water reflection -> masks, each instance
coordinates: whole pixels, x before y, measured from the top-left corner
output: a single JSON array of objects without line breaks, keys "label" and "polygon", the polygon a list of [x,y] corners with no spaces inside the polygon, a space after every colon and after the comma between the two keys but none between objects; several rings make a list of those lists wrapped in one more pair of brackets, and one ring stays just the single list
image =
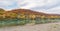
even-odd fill
[{"label": "water reflection", "polygon": [[13,25],[24,25],[28,23],[31,23],[34,24],[32,23],[37,24],[47,23],[58,22],[60,21],[60,19],[58,18],[53,19],[52,17],[52,19],[46,18],[42,19],[44,18],[39,18],[41,19],[37,18],[36,19],[32,20],[34,19],[5,19],[0,21],[0,26],[10,25],[8,26]]}]

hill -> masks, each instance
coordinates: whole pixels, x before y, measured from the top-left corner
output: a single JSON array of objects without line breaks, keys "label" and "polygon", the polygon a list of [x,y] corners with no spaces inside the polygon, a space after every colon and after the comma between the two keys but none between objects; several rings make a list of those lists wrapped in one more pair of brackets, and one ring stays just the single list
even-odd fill
[{"label": "hill", "polygon": [[60,18],[60,14],[49,14],[41,12],[37,12],[33,10],[27,9],[15,9],[6,11],[3,9],[1,9],[0,12],[0,16],[6,17],[10,17],[8,18],[13,17],[11,18],[15,17],[14,18],[18,16],[18,15],[22,15],[23,18],[23,16],[27,16],[30,17],[28,16],[33,17],[37,18],[35,17],[44,18]]},{"label": "hill", "polygon": [[[35,15],[37,17],[43,17],[44,16],[48,18],[49,17],[60,17],[60,14],[49,14],[42,12],[37,12],[33,10],[27,9],[16,9],[9,11],[15,13],[19,14],[30,15]],[[8,11],[7,10],[7,12],[8,12]]]}]

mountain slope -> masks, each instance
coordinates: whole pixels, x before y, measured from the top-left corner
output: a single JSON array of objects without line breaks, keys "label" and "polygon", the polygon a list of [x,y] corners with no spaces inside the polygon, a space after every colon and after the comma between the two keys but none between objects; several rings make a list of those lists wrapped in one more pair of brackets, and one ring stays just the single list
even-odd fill
[{"label": "mountain slope", "polygon": [[42,16],[49,17],[60,17],[60,14],[49,14],[41,12],[37,12],[32,10],[26,9],[15,9],[10,11],[18,14],[22,14],[31,15],[37,15],[36,18],[37,16],[42,17]]},{"label": "mountain slope", "polygon": [[[29,9],[12,9],[14,10],[3,11],[3,13],[4,11],[3,16],[7,16],[13,17],[15,13],[15,16],[17,13],[17,15],[21,14],[28,15],[35,15],[37,17],[48,17],[46,18],[51,17],[49,18],[55,17],[59,17],[60,19],[60,14],[49,14],[41,12],[37,12]],[[1,11],[1,10],[0,9],[0,11]],[[11,15],[12,13],[12,16]]]}]

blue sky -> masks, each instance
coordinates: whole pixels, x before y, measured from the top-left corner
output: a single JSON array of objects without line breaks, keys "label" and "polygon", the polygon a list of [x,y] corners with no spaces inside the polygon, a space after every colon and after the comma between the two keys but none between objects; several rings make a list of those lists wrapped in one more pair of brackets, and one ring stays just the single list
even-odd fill
[{"label": "blue sky", "polygon": [[52,13],[60,14],[60,0],[0,0],[0,8],[9,9],[7,10],[19,8],[26,9],[31,9],[39,12]]}]

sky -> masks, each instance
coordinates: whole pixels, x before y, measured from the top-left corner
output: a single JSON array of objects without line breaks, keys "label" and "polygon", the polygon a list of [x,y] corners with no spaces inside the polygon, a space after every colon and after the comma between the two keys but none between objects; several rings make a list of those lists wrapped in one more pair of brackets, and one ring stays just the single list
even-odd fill
[{"label": "sky", "polygon": [[0,8],[2,8],[8,10],[21,8],[22,9],[30,9],[35,11],[48,13],[56,14],[60,14],[60,0],[0,0]]}]

